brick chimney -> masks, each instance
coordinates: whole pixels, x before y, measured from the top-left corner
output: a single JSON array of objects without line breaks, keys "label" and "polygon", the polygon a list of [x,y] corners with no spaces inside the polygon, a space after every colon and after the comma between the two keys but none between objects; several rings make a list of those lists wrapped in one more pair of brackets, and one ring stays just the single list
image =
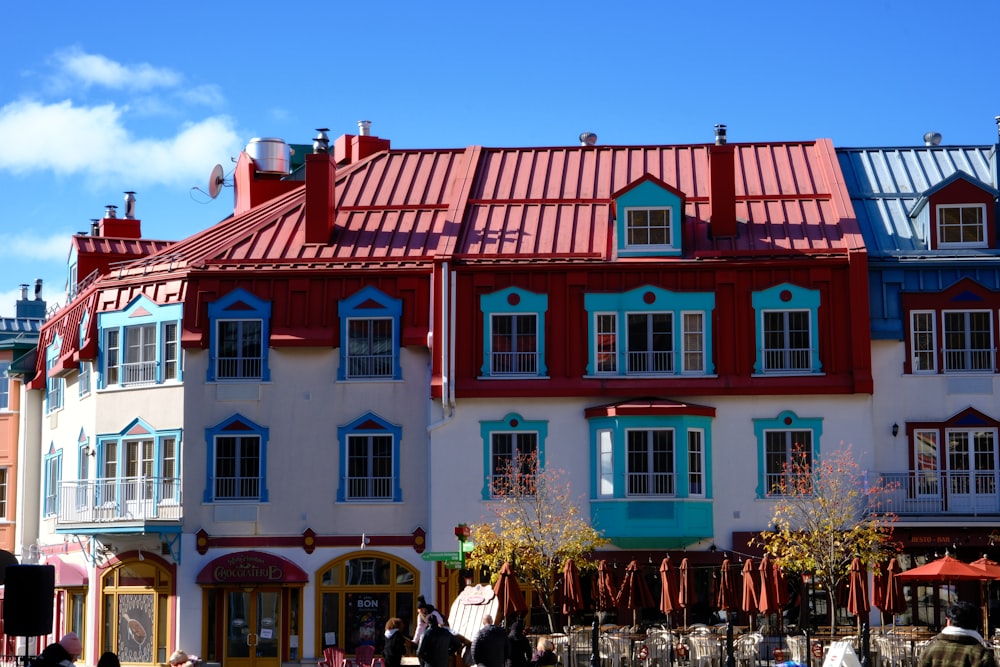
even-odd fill
[{"label": "brick chimney", "polygon": [[335,172],[336,166],[333,155],[329,153],[329,141],[325,130],[321,129],[313,145],[313,153],[306,156],[305,163],[306,196],[305,203],[305,243],[316,244],[329,244],[335,218]]},{"label": "brick chimney", "polygon": [[122,218],[118,216],[116,205],[106,205],[104,217],[98,221],[95,235],[103,237],[135,239],[141,238],[141,221],[135,217],[135,195],[133,191],[125,192],[125,205],[126,217]]},{"label": "brick chimney", "polygon": [[716,137],[715,144],[709,148],[710,206],[711,206],[710,233],[713,238],[737,236],[735,200],[735,155],[734,146],[727,144],[726,125],[719,124],[715,126]]}]

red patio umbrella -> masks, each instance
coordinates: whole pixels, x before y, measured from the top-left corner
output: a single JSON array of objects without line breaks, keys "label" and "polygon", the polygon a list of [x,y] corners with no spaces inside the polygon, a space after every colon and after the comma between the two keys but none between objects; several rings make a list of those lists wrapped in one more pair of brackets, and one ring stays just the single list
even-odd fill
[{"label": "red patio umbrella", "polygon": [[680,608],[678,596],[678,585],[676,579],[676,574],[673,568],[669,556],[662,560],[659,570],[661,585],[660,610],[668,617],[668,623],[672,612]]},{"label": "red patio umbrella", "polygon": [[616,604],[621,607],[633,610],[633,625],[638,625],[639,616],[642,609],[654,606],[653,598],[636,560],[632,560],[627,566],[621,587],[616,598]]},{"label": "red patio umbrella", "polygon": [[562,594],[562,603],[563,613],[570,617],[574,613],[582,610],[584,605],[583,596],[578,568],[572,559],[567,558],[565,562],[563,571]]},{"label": "red patio umbrella", "polygon": [[722,563],[719,576],[718,593],[716,605],[719,609],[728,613],[737,609],[737,605],[735,574],[732,564],[729,558],[725,558]]},{"label": "red patio umbrella", "polygon": [[880,610],[881,626],[885,626],[884,617],[884,605],[885,591],[887,583],[886,578],[886,562],[878,563],[873,572],[871,592],[871,606]]},{"label": "red patio umbrella", "polygon": [[[981,569],[991,576],[992,579],[1000,579],[1000,564],[984,556],[969,564],[977,569]],[[981,598],[983,601],[983,621],[984,625],[983,636],[988,636],[988,623],[989,619],[988,606],[988,602],[990,598],[989,581],[983,581],[982,585]]]},{"label": "red patio umbrella", "polygon": [[595,611],[608,612],[616,609],[616,587],[612,573],[610,568],[605,560],[598,561],[597,575],[593,580],[594,584],[593,597]]},{"label": "red patio umbrella", "polygon": [[520,587],[510,562],[505,562],[501,568],[498,579],[494,586],[494,592],[497,598],[499,614],[504,623],[510,615],[524,613],[528,609]]},{"label": "red patio umbrella", "polygon": [[870,605],[867,588],[867,570],[859,557],[855,557],[851,562],[848,581],[849,595],[847,605],[847,609],[849,613],[856,616],[860,633],[863,618],[870,612]]},{"label": "red patio umbrella", "polygon": [[972,566],[947,555],[941,558],[921,566],[903,572],[897,576],[905,583],[912,581],[943,581],[980,580],[995,578],[983,570]]},{"label": "red patio umbrella", "polygon": [[742,602],[741,607],[743,611],[747,613],[750,620],[751,630],[753,625],[753,619],[757,612],[757,588],[754,575],[755,571],[752,560],[748,558],[745,562],[742,572]]},{"label": "red patio umbrella", "polygon": [[893,616],[904,613],[907,608],[907,602],[903,590],[903,582],[898,576],[903,572],[896,558],[892,558],[889,562],[886,569],[885,586],[885,591],[882,600],[882,611],[887,614]]},{"label": "red patio umbrella", "polygon": [[684,611],[684,625],[687,626],[687,608],[695,604],[697,600],[693,578],[693,572],[690,568],[688,557],[684,557],[681,562],[679,568],[678,604]]},{"label": "red patio umbrella", "polygon": [[778,592],[775,579],[775,569],[771,560],[768,555],[765,555],[759,565],[760,589],[758,595],[757,608],[760,613],[767,615],[779,613],[781,609]]}]

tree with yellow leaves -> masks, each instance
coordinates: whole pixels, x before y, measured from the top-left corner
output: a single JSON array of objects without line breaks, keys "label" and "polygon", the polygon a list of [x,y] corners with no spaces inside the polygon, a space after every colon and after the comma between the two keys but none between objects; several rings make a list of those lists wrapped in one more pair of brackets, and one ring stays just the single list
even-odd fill
[{"label": "tree with yellow leaves", "polygon": [[594,568],[593,564],[583,559],[590,553],[607,542],[581,513],[580,504],[571,496],[571,487],[563,471],[539,467],[536,453],[518,458],[517,463],[492,480],[492,499],[489,504],[489,517],[472,526],[473,550],[466,559],[470,567],[484,567],[497,574],[505,561],[510,561],[521,582],[534,590],[537,600],[547,615],[550,631],[555,631],[558,612],[556,602],[562,570],[566,559],[574,559],[582,573]]},{"label": "tree with yellow leaves", "polygon": [[[868,480],[853,457],[850,446],[813,460],[810,452],[802,447],[795,447],[781,474],[772,483],[767,495],[776,499],[772,522],[774,530],[760,533],[753,543],[762,547],[785,571],[812,575],[825,589],[831,614],[831,633],[834,623],[835,593],[839,585],[849,577],[851,561],[857,556],[870,569],[897,549],[891,538],[896,517],[888,505],[892,485],[880,480]],[[809,604],[803,595],[802,604]]]}]

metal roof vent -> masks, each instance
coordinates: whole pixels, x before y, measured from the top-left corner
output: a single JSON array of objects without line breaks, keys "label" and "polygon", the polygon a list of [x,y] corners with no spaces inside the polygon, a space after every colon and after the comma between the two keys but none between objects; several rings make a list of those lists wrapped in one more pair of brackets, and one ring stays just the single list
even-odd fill
[{"label": "metal roof vent", "polygon": [[135,219],[135,211],[136,199],[134,191],[125,191],[124,194],[125,208],[124,217],[127,219]]},{"label": "metal roof vent", "polygon": [[941,144],[942,138],[941,133],[932,131],[924,134],[923,138],[925,146],[937,146]]},{"label": "metal roof vent", "polygon": [[369,120],[359,120],[358,123],[359,132],[359,136],[371,136],[371,126],[372,122]]},{"label": "metal roof vent", "polygon": [[105,210],[105,218],[116,218],[117,214],[117,205],[106,205]]},{"label": "metal roof vent", "polygon": [[258,172],[269,173],[288,174],[290,167],[291,154],[289,145],[279,138],[252,138],[244,150],[253,161]]},{"label": "metal roof vent", "polygon": [[598,138],[596,134],[592,132],[584,132],[579,135],[580,145],[583,146],[592,146],[596,145]]},{"label": "metal roof vent", "polygon": [[317,128],[318,133],[313,142],[313,154],[329,153],[329,145],[328,128]]},{"label": "metal roof vent", "polygon": [[727,126],[724,124],[715,124],[715,145],[725,145],[727,142]]}]

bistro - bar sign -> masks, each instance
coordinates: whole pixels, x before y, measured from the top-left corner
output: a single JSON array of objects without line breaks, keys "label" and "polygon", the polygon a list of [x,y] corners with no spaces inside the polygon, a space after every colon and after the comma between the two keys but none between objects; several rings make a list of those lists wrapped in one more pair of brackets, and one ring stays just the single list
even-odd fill
[{"label": "bistro - bar sign", "polygon": [[202,584],[227,584],[297,582],[307,582],[306,574],[297,566],[288,560],[268,553],[256,551],[243,551],[216,558],[203,568],[196,581]]}]

